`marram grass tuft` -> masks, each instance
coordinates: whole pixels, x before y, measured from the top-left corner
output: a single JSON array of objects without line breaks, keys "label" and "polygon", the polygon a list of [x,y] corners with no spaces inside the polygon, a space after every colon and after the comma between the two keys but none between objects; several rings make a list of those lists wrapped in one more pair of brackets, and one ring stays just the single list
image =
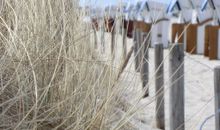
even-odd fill
[{"label": "marram grass tuft", "polygon": [[[103,61],[98,57],[93,45],[94,44],[90,37],[92,31],[91,27],[85,24],[81,20],[83,15],[77,6],[77,0],[5,0],[1,6],[0,23],[0,114],[0,129],[32,129],[43,130],[56,129],[61,130],[65,129],[74,130],[106,130],[114,128],[120,129],[133,130],[133,126],[129,123],[117,123],[122,118],[116,114],[116,108],[121,105],[119,101],[120,94],[123,89],[117,86],[117,71]],[[118,128],[115,124],[119,124]]]}]

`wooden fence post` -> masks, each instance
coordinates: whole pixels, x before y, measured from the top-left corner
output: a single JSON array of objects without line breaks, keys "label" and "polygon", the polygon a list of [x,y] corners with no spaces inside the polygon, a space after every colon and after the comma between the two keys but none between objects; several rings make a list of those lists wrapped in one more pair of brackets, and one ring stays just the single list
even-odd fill
[{"label": "wooden fence post", "polygon": [[133,34],[134,42],[134,50],[135,62],[135,66],[136,72],[140,72],[141,68],[140,61],[141,63],[141,53],[140,49],[141,45],[141,29],[139,27],[139,22],[135,21],[133,25],[134,30],[133,28],[133,30],[134,34],[133,32],[134,36]]},{"label": "wooden fence post", "polygon": [[95,28],[93,26],[94,38],[94,48],[97,49],[98,48],[97,39],[97,33]]},{"label": "wooden fence post", "polygon": [[137,29],[138,28],[134,27],[133,34],[133,38],[134,50],[135,64],[135,69],[138,73],[138,65],[139,67],[138,61],[138,57],[137,53],[138,51],[137,38]]},{"label": "wooden fence post", "polygon": [[97,31],[99,27],[97,19],[92,19],[92,26],[94,37],[94,48],[97,49],[98,47],[97,33]]},{"label": "wooden fence post", "polygon": [[149,81],[149,49],[151,41],[150,32],[151,28],[151,24],[147,24],[144,22],[139,22],[139,27],[142,33],[141,34],[141,40],[140,44],[141,48],[140,54],[141,64],[141,72],[142,86],[145,92],[144,93],[144,97],[148,97],[149,93],[149,86],[147,86]]},{"label": "wooden fence post", "polygon": [[157,128],[163,129],[164,130],[165,128],[165,122],[164,105],[164,69],[163,56],[164,58],[163,51],[163,44],[159,43],[161,44],[155,44],[155,72],[156,70],[155,84],[157,97],[156,100],[156,124]]},{"label": "wooden fence post", "polygon": [[184,48],[183,44],[174,44],[170,51],[169,64],[170,82],[170,123],[170,130],[174,130],[178,129],[179,130],[184,130],[185,126],[184,125]]},{"label": "wooden fence post", "polygon": [[[127,28],[122,27],[122,41],[123,41],[123,59],[126,59],[126,55],[127,55]],[[124,21],[123,21],[124,22]],[[124,23],[123,23],[124,24]]]},{"label": "wooden fence post", "polygon": [[148,36],[149,33],[145,32],[142,32],[141,35],[141,43],[143,44],[141,50],[143,51],[140,51],[141,64],[140,68],[141,66],[141,72],[142,86],[145,91],[144,93],[144,97],[148,97],[149,95],[149,90],[148,86],[145,86],[148,84],[149,80],[149,62],[148,64],[149,60],[148,62],[149,56],[149,46],[150,42]]},{"label": "wooden fence post", "polygon": [[102,21],[101,26],[100,32],[101,34],[101,38],[100,36],[101,40],[100,38],[101,42],[101,52],[104,53],[105,51],[105,25],[104,21]]},{"label": "wooden fence post", "polygon": [[141,60],[142,56],[141,58],[142,55],[141,50],[142,36],[141,37],[142,34],[140,29],[138,28],[136,33],[137,37],[137,65],[138,63],[137,67],[138,65],[137,72],[140,72],[141,68]]},{"label": "wooden fence post", "polygon": [[214,85],[215,101],[215,114],[216,114],[215,116],[216,130],[220,130],[220,115],[219,111],[220,107],[220,66],[219,66],[215,68],[214,71]]},{"label": "wooden fence post", "polygon": [[115,31],[115,25],[113,25],[111,29],[111,54],[113,59],[115,56],[115,37],[116,33],[115,35],[116,31],[115,33],[116,29]]}]

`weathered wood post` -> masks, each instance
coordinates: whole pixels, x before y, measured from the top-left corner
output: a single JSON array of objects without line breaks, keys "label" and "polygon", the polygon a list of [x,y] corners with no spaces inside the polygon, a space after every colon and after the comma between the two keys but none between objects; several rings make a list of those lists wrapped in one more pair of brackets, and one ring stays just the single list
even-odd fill
[{"label": "weathered wood post", "polygon": [[135,64],[135,69],[138,73],[139,64],[138,61],[139,63],[138,54],[138,42],[137,38],[138,40],[137,33],[138,33],[137,28],[137,24],[138,23],[134,22],[133,33],[133,38],[134,50]]},{"label": "weathered wood post", "polygon": [[127,32],[128,24],[127,26],[125,20],[121,21],[123,22],[122,25],[123,23],[122,32],[122,36],[123,50],[123,59],[126,59],[127,51]]},{"label": "weathered wood post", "polygon": [[98,47],[97,38],[97,33],[95,29],[94,31],[94,41],[95,49],[99,48]]},{"label": "weathered wood post", "polygon": [[97,40],[98,42],[97,38],[97,34],[98,26],[97,19],[92,19],[92,26],[94,38],[94,48],[97,49],[98,47],[98,45]]},{"label": "weathered wood post", "polygon": [[141,72],[142,86],[144,90],[144,97],[147,97],[149,94],[149,86],[147,86],[149,81],[149,48],[151,40],[150,34],[151,26],[152,25],[142,22],[140,22],[140,27],[142,32],[141,35],[141,53],[140,51],[141,55]]},{"label": "weathered wood post", "polygon": [[137,71],[140,72],[141,72],[141,65],[142,53],[141,50],[143,49],[140,49],[144,46],[141,45],[143,41],[142,38],[142,33],[140,28],[138,25],[137,32],[137,55],[138,63],[138,67]]},{"label": "weathered wood post", "polygon": [[105,51],[105,21],[102,20],[101,23],[101,27],[99,28],[101,28],[100,30],[101,36],[100,35],[101,40],[100,38],[101,46],[101,52],[104,53]]},{"label": "weathered wood post", "polygon": [[142,86],[145,92],[144,93],[144,97],[148,97],[149,95],[149,89],[147,85],[149,81],[149,62],[148,64],[149,60],[148,62],[149,56],[149,46],[150,42],[148,36],[149,33],[145,32],[144,32],[140,35],[142,35],[141,37],[143,45],[142,50],[140,53],[141,53],[141,72]]},{"label": "weathered wood post", "polygon": [[214,86],[215,102],[215,114],[216,114],[215,116],[216,130],[220,130],[220,112],[219,114],[220,106],[220,66],[219,66],[215,68],[214,71]]},{"label": "weathered wood post", "polygon": [[111,54],[114,59],[115,56],[115,37],[116,33],[115,35],[116,31],[115,26],[113,21],[109,21],[111,22],[111,27],[112,25],[110,32],[111,30]]},{"label": "weathered wood post", "polygon": [[185,126],[184,125],[184,48],[183,44],[174,44],[170,51],[169,64],[170,82],[170,123],[170,130],[184,130]]},{"label": "weathered wood post", "polygon": [[98,48],[97,39],[97,33],[95,28],[93,26],[93,30],[94,42],[94,48],[97,49]]},{"label": "weathered wood post", "polygon": [[163,56],[164,58],[163,51],[163,44],[159,43],[160,44],[155,44],[155,70],[156,74],[155,81],[156,92],[157,96],[156,101],[156,124],[157,128],[163,129],[164,130],[165,128],[165,122],[164,105],[164,73]]}]

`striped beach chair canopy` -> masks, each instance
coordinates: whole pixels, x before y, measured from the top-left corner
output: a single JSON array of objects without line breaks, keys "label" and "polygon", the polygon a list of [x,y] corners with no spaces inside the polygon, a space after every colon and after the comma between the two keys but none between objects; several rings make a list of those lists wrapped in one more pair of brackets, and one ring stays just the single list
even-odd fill
[{"label": "striped beach chair canopy", "polygon": [[192,21],[194,6],[191,0],[171,0],[167,10],[167,13],[171,15],[176,17],[180,17],[181,21],[186,22],[184,23],[189,22],[191,22]]},{"label": "striped beach chair canopy", "polygon": [[146,23],[150,23],[152,20],[150,14],[150,10],[148,0],[142,0],[140,9],[139,9],[138,13],[138,17],[139,21],[145,21]]},{"label": "striped beach chair canopy", "polygon": [[106,17],[111,18],[115,18],[118,13],[119,15],[119,7],[118,7],[115,5],[110,5],[106,6],[104,10],[105,16]]},{"label": "striped beach chair canopy", "polygon": [[133,15],[135,19],[135,20],[140,21],[144,21],[144,18],[148,15],[146,14],[143,18],[142,12],[147,11],[144,9],[145,5],[146,3],[147,5],[147,0],[143,1],[145,0],[140,0],[136,2],[135,9],[133,13],[135,13]]},{"label": "striped beach chair canopy", "polygon": [[119,4],[117,0],[108,1],[98,0],[80,0],[79,4],[82,9],[86,10],[86,12],[88,12],[89,17],[94,18],[113,17],[115,17],[117,13],[119,10],[118,11]]},{"label": "striped beach chair canopy", "polygon": [[196,18],[195,22],[196,21],[197,23],[201,23],[209,19],[212,19],[213,17],[213,9],[211,8],[207,8],[206,10],[202,10],[202,9],[204,5],[204,0],[191,0],[192,4],[194,8],[194,14],[193,18]]},{"label": "striped beach chair canopy", "polygon": [[104,9],[100,7],[92,8],[91,6],[90,11],[90,15],[88,15],[92,18],[101,18],[105,15],[104,10]]},{"label": "striped beach chair canopy", "polygon": [[220,0],[204,0],[201,10],[204,11],[211,8],[214,10],[213,15],[213,17],[218,24],[220,24]]},{"label": "striped beach chair canopy", "polygon": [[[149,22],[157,21],[155,20],[160,19],[166,17],[166,11],[168,7],[168,3],[170,2],[164,2],[164,0],[141,0],[132,1],[130,0],[127,5],[124,12],[126,17],[126,19],[133,20]],[[165,0],[165,1],[169,1],[167,0]]]},{"label": "striped beach chair canopy", "polygon": [[208,7],[204,10],[205,9],[202,9],[204,5],[204,0],[199,0],[196,2],[194,2],[194,4],[196,8],[197,22],[200,23],[201,23],[208,20],[213,18],[213,11],[214,11],[210,6],[206,6]]},{"label": "striped beach chair canopy", "polygon": [[[114,0],[109,1],[97,0],[80,0],[80,6],[83,6],[87,11],[89,16],[93,18],[95,17],[98,18],[106,17],[107,16],[112,18],[119,14],[120,15],[122,15],[118,12],[122,12],[124,17],[128,20],[132,20],[143,21],[152,22],[165,17],[167,18],[169,16],[174,17],[181,17],[183,20],[183,22],[191,22],[193,21],[191,20],[196,18],[197,21],[201,22],[212,17],[214,17],[213,14],[215,14],[215,17],[216,17],[220,18],[220,0],[120,0],[122,1]],[[215,13],[213,13],[213,9],[214,11]]]},{"label": "striped beach chair canopy", "polygon": [[168,6],[169,8],[169,6],[168,2],[164,2],[163,0],[154,1],[156,0],[149,0],[148,3],[151,17],[153,21],[156,21],[163,18],[167,18],[167,11],[166,13]]},{"label": "striped beach chair canopy", "polygon": [[135,14],[137,14],[139,9],[141,5],[141,2],[138,0],[129,0],[131,1],[127,1],[126,7],[124,11],[123,12],[125,16],[125,19],[128,20],[136,20],[137,19],[137,15]]}]

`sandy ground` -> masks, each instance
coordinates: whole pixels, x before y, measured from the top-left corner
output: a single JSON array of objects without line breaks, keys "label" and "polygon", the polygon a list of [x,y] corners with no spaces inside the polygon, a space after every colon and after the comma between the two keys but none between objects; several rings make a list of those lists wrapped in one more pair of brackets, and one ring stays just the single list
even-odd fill
[{"label": "sandy ground", "polygon": [[[185,130],[199,130],[200,126],[205,119],[214,113],[214,87],[213,70],[215,66],[220,65],[220,61],[211,61],[204,57],[200,55],[191,55],[186,53],[185,58]],[[138,104],[136,99],[142,94],[142,89],[140,77],[139,73],[135,72],[134,67],[134,56],[133,54],[126,69],[122,75],[120,79],[123,83],[123,85],[127,87],[123,94],[126,101],[136,106],[140,106],[141,109],[139,114],[134,116],[134,120],[133,120],[140,130],[151,130],[155,129],[155,102],[154,98],[155,94],[154,67],[154,49],[151,48],[149,53],[150,71],[150,83],[149,81],[150,89],[150,98],[142,99]],[[165,109],[166,129],[169,130],[169,83],[168,60],[169,50],[165,48],[164,53],[164,61],[165,85]],[[119,68],[121,62],[122,44],[122,40],[121,36],[116,37],[117,41],[115,67]],[[105,35],[106,51],[102,56],[107,59],[111,58],[110,57],[110,36],[107,32]],[[215,130],[215,125],[214,118],[207,121],[207,122],[203,128],[203,130]],[[132,40],[128,39],[127,43],[128,47],[128,50],[132,47]]]}]

